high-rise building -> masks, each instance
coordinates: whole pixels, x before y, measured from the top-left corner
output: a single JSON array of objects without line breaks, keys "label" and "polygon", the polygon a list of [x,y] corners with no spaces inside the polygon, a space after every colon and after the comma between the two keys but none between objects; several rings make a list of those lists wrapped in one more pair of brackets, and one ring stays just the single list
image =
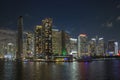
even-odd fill
[{"label": "high-rise building", "polygon": [[42,24],[41,25],[37,25],[35,29],[35,57],[46,56],[51,56],[52,54],[52,19],[51,18],[47,18],[43,20],[42,19]]},{"label": "high-rise building", "polygon": [[35,32],[34,41],[35,39],[34,43],[34,47],[35,51],[34,49],[35,57],[39,57],[40,56],[45,55],[44,50],[45,50],[44,47],[45,49],[44,45],[45,47],[44,42],[44,31],[43,26],[39,25],[37,25],[35,29]]},{"label": "high-rise building", "polygon": [[63,56],[68,55],[68,54],[70,51],[70,38],[69,34],[62,30],[63,31],[61,31],[54,29],[52,31],[52,46],[53,54],[55,55],[59,55]]},{"label": "high-rise building", "polygon": [[18,19],[18,32],[17,37],[18,35],[17,42],[17,48],[16,59],[21,60],[22,60],[23,56],[23,17],[21,15]]},{"label": "high-rise building", "polygon": [[118,42],[114,42],[115,46],[115,55],[118,55]]},{"label": "high-rise building", "polygon": [[118,42],[117,42],[113,40],[109,40],[108,42],[107,51],[107,55],[110,56],[116,56],[118,53]]},{"label": "high-rise building", "polygon": [[97,55],[100,56],[104,56],[105,54],[105,49],[104,42],[104,38],[98,38],[97,51]]},{"label": "high-rise building", "polygon": [[70,35],[66,32],[62,30],[61,33],[62,46],[62,54],[63,56],[68,55],[69,52],[70,54]]},{"label": "high-rise building", "polygon": [[104,38],[98,38],[96,35],[96,37],[91,39],[89,42],[89,52],[91,56],[104,56],[105,54],[105,49]]},{"label": "high-rise building", "polygon": [[72,57],[77,57],[77,39],[73,38],[70,38],[70,54],[74,56]]},{"label": "high-rise building", "polygon": [[[23,46],[24,48],[23,50],[25,51],[25,56],[26,58],[33,57],[34,54],[34,36],[33,33],[30,32],[28,32],[25,34],[25,42],[24,42],[25,45]],[[25,49],[25,50],[24,49]]]},{"label": "high-rise building", "polygon": [[108,43],[107,50],[107,54],[110,55],[110,56],[115,54],[115,41],[113,40],[109,40]]},{"label": "high-rise building", "polygon": [[1,44],[0,49],[0,58],[4,58],[7,57],[8,58],[10,56],[16,58],[16,48],[17,50],[16,43],[16,32],[12,31],[13,30],[8,30],[0,29],[0,37],[1,35],[0,40],[0,46]]},{"label": "high-rise building", "polygon": [[52,55],[52,19],[51,18],[47,18],[43,20],[42,19],[42,24],[44,32],[44,38],[45,50],[44,49],[45,55],[50,56]]},{"label": "high-rise building", "polygon": [[80,34],[78,37],[78,57],[80,57],[84,56],[89,55],[88,52],[88,46],[87,35],[85,34]]},{"label": "high-rise building", "polygon": [[52,29],[52,45],[53,55],[61,55],[62,53],[62,44],[61,31],[60,31],[57,29]]},{"label": "high-rise building", "polygon": [[89,42],[88,47],[88,52],[91,56],[95,56],[96,54],[96,38],[92,38]]}]

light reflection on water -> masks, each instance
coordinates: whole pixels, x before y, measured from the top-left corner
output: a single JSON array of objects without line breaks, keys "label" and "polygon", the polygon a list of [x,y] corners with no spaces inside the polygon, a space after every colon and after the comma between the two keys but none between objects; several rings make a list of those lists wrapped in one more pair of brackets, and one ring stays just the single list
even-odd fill
[{"label": "light reflection on water", "polygon": [[25,62],[21,63],[11,62],[0,62],[0,80],[120,80],[120,76],[119,78],[120,72],[120,61],[118,60],[113,60],[111,61],[101,61],[85,62],[63,62],[53,63],[37,62]]}]

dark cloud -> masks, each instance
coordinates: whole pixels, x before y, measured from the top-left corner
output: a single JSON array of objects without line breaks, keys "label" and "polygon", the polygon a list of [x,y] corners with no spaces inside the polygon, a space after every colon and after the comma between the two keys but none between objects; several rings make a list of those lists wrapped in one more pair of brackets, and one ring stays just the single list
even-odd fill
[{"label": "dark cloud", "polygon": [[116,7],[116,8],[120,8],[120,4],[119,3]]},{"label": "dark cloud", "polygon": [[118,15],[117,20],[120,20],[120,16],[119,17]]},{"label": "dark cloud", "polygon": [[113,27],[113,22],[107,22],[103,24],[102,25],[102,26],[110,28],[111,27]]}]

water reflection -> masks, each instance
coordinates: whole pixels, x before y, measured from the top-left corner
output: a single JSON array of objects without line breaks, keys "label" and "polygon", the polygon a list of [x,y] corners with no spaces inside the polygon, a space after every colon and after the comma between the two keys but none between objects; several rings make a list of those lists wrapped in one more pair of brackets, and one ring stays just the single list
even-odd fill
[{"label": "water reflection", "polygon": [[0,80],[4,79],[4,62],[0,61]]},{"label": "water reflection", "polygon": [[53,63],[37,62],[25,62],[21,63],[11,62],[0,62],[0,80],[120,80],[119,73],[120,75],[120,62],[119,60],[115,60],[113,61],[95,61],[88,63],[90,62],[65,62]]},{"label": "water reflection", "polygon": [[23,72],[24,74],[23,70],[24,72],[23,65],[23,64],[19,62],[16,63],[14,63],[15,69],[14,73],[15,71],[15,77],[14,75],[15,79],[16,80],[24,80]]}]

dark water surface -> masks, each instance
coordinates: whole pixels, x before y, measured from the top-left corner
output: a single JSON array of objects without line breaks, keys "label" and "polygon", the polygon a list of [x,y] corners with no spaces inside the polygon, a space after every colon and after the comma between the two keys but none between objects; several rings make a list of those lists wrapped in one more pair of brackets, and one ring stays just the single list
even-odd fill
[{"label": "dark water surface", "polygon": [[120,80],[120,60],[111,60],[109,61],[101,61],[85,62],[62,62],[54,63],[38,62],[25,62],[21,63],[11,62],[0,62],[0,80]]}]

